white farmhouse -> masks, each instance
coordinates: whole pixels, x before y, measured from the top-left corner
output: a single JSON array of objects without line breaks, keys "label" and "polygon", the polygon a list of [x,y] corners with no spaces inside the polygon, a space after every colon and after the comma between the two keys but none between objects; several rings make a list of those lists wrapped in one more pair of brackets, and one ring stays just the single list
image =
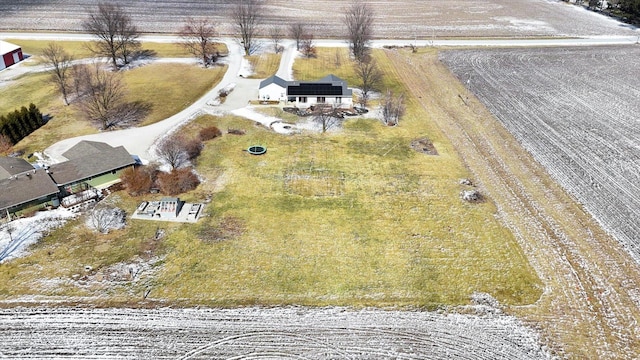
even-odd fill
[{"label": "white farmhouse", "polygon": [[325,104],[334,106],[340,108],[349,108],[353,106],[353,101],[352,90],[347,87],[347,83],[334,75],[329,75],[317,81],[287,81],[274,75],[260,82],[259,95],[260,100],[271,100],[284,101],[299,107],[304,108],[318,104]]},{"label": "white farmhouse", "polygon": [[267,101],[271,100],[278,101],[285,101],[288,82],[285,80],[275,75],[260,82],[259,93],[259,99],[262,101]]}]

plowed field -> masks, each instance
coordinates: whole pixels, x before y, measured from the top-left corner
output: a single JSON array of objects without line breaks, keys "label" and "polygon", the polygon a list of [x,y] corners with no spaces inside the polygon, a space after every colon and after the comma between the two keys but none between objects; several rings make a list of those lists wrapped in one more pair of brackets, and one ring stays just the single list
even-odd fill
[{"label": "plowed field", "polygon": [[[510,308],[516,313],[539,324],[544,337],[570,359],[630,359],[640,357],[640,329],[638,325],[640,318],[640,267],[614,238],[603,231],[593,218],[550,177],[548,173],[518,142],[472,93],[467,91],[432,53],[412,54],[406,50],[387,53],[418,102],[428,110],[432,119],[450,139],[473,174],[479,187],[498,208],[500,216],[515,234],[530,261],[545,284],[545,291],[541,299],[531,306]],[[520,71],[524,74],[549,71],[546,67],[538,64],[545,51],[523,50],[520,54],[529,54],[526,66],[507,70],[482,67],[485,76],[495,84],[506,82]],[[510,90],[514,97],[533,98],[541,80],[533,76]],[[567,71],[589,70],[581,65],[579,54],[588,54],[588,48],[565,58]],[[550,77],[563,84],[573,84],[567,78],[581,84],[587,77],[568,75],[563,82],[561,73],[553,73]],[[451,54],[463,64],[468,57],[473,65],[479,61],[472,51]],[[635,78],[613,77],[622,84],[634,84]],[[531,110],[543,113],[547,104],[536,104]],[[475,74],[471,81],[473,89],[481,83]],[[531,137],[547,133],[530,128]],[[496,106],[510,107],[506,100],[497,101]],[[623,56],[614,49],[601,49],[614,55]],[[579,87],[567,86],[566,92],[579,91]],[[564,142],[568,146],[573,142],[569,136]],[[551,54],[562,49],[548,50]],[[528,118],[521,114],[520,119]]]},{"label": "plowed field", "polygon": [[550,356],[540,345],[534,332],[512,317],[503,315],[486,317],[462,315],[444,315],[431,313],[370,310],[354,311],[338,308],[305,309],[301,308],[264,309],[258,308],[226,309],[168,309],[146,310],[118,309],[72,309],[68,308],[38,309],[13,308],[0,311],[0,356],[15,359],[53,358],[62,359],[264,359],[443,359],[447,358],[468,359],[546,359]]},{"label": "plowed field", "polygon": [[[426,38],[447,36],[456,37],[498,36],[504,37],[608,35],[633,34],[631,30],[610,19],[559,1],[531,0],[410,0],[406,1],[369,1],[377,14],[375,36],[382,38]],[[134,21],[143,32],[177,32],[186,17],[206,17],[219,24],[221,32],[228,34],[233,31],[229,19],[233,1],[225,0],[181,0],[177,1],[115,0],[109,2],[120,4],[132,15]],[[91,0],[68,0],[54,1],[32,0],[0,0],[0,30],[10,31],[21,30],[37,30],[74,31],[81,30],[81,23],[96,6],[96,2]],[[314,31],[316,38],[335,37],[344,37],[342,27],[342,10],[349,2],[338,0],[301,1],[269,0],[265,10],[266,24],[285,24],[302,21]]]},{"label": "plowed field", "polygon": [[566,49],[522,49],[481,51],[477,50],[445,52],[442,58],[453,71],[539,162],[545,166],[554,178],[583,204],[605,228],[624,244],[636,259],[640,260],[640,118],[640,47],[594,47]]}]

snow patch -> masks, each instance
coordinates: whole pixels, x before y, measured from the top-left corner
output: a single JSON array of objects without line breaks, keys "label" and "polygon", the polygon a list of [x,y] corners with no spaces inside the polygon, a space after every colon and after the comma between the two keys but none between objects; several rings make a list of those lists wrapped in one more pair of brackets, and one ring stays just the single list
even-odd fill
[{"label": "snow patch", "polygon": [[18,219],[6,224],[0,226],[0,263],[6,261],[24,256],[29,253],[27,250],[30,245],[34,244],[48,232],[63,225],[69,220],[75,218],[76,214],[64,208],[59,208],[54,210],[38,212],[33,217]]}]

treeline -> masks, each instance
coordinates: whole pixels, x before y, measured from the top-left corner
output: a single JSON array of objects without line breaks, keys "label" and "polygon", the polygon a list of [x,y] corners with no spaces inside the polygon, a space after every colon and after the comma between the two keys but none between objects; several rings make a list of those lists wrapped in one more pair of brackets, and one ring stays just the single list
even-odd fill
[{"label": "treeline", "polygon": [[627,14],[631,17],[630,19],[636,22],[640,21],[640,0],[619,0],[619,9],[623,12]]},{"label": "treeline", "polygon": [[563,1],[579,5],[586,6],[590,9],[604,12],[621,19],[622,20],[629,23],[636,24],[640,23],[640,0],[606,0],[608,1],[600,0],[563,0]]},{"label": "treeline", "polygon": [[43,116],[39,109],[32,103],[27,107],[23,106],[20,110],[16,110],[5,115],[0,115],[0,136],[4,138],[14,145],[44,124]]}]

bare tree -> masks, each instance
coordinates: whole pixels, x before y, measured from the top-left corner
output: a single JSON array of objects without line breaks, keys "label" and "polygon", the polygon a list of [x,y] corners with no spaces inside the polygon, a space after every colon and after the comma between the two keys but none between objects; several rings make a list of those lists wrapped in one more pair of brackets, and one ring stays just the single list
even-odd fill
[{"label": "bare tree", "polygon": [[128,63],[131,53],[140,46],[138,39],[139,33],[135,25],[132,24],[130,15],[126,13],[122,7],[109,3],[100,2],[97,11],[91,13],[89,19],[83,22],[82,26],[85,31],[95,36],[98,40],[95,48],[90,48],[94,53],[101,56],[105,56],[110,58],[115,69],[118,65],[118,60],[122,60],[124,64]]},{"label": "bare tree", "polygon": [[62,46],[51,41],[42,51],[42,56],[44,59],[47,66],[51,67],[50,74],[51,72],[51,80],[58,88],[62,94],[65,105],[69,105],[68,97],[69,87],[69,70],[72,64],[73,56],[66,52]]},{"label": "bare tree", "polygon": [[316,105],[313,112],[313,119],[316,123],[320,124],[322,129],[322,133],[325,133],[327,131],[340,125],[342,118],[338,111],[334,106],[328,105]]},{"label": "bare tree", "polygon": [[375,90],[382,84],[383,74],[375,60],[367,56],[364,60],[356,62],[355,67],[355,73],[360,82],[360,86],[361,94],[358,99],[359,103],[363,108],[367,106],[371,91]]},{"label": "bare tree", "polygon": [[86,94],[88,85],[87,83],[91,77],[91,67],[85,64],[78,64],[72,66],[71,70],[72,74],[72,89],[76,97],[77,98],[81,98]]},{"label": "bare tree", "polygon": [[167,163],[173,169],[179,168],[187,164],[189,157],[185,146],[187,140],[180,136],[169,136],[162,140],[158,145],[156,151],[159,157]]},{"label": "bare tree", "polygon": [[126,95],[127,92],[119,74],[103,70],[98,64],[75,66],[74,79],[75,87],[79,100],[78,105],[87,119],[96,124],[103,130],[129,125],[138,121],[147,114],[150,109],[149,105],[138,102],[126,102]]},{"label": "bare tree", "polygon": [[86,225],[90,228],[102,234],[107,234],[109,231],[124,228],[126,221],[126,214],[124,210],[116,206],[114,201],[103,200],[105,201],[99,203],[87,214]]},{"label": "bare tree", "polygon": [[363,60],[369,51],[368,47],[373,37],[373,23],[375,15],[372,8],[366,3],[361,0],[354,0],[350,7],[345,10],[344,23],[347,29],[347,41],[352,55],[358,60]]},{"label": "bare tree", "polygon": [[306,34],[304,24],[299,22],[298,23],[294,23],[289,26],[289,33],[291,38],[295,40],[296,44],[296,50],[299,51],[301,50],[301,43],[304,36]]},{"label": "bare tree", "polygon": [[214,40],[218,35],[215,25],[210,22],[206,19],[196,20],[188,18],[179,33],[179,35],[183,41],[182,44],[184,48],[198,59],[202,60],[203,64],[205,67],[216,62],[219,55],[216,44]]},{"label": "bare tree", "polygon": [[404,96],[403,94],[396,96],[389,90],[387,90],[386,94],[382,101],[381,108],[382,106],[382,113],[383,121],[386,125],[390,126],[394,126],[398,125],[401,118],[404,114],[406,109],[404,102]]},{"label": "bare tree", "polygon": [[119,17],[118,36],[118,41],[120,54],[123,64],[128,64],[133,56],[139,52],[141,45],[138,40],[139,32],[136,26],[132,23],[129,14],[124,13]]},{"label": "bare tree", "polygon": [[301,40],[301,53],[307,58],[311,58],[316,57],[316,48],[314,42],[314,38],[312,34],[308,34],[303,36]]},{"label": "bare tree", "polygon": [[269,36],[273,44],[274,48],[274,51],[277,55],[282,49],[282,48],[280,44],[284,36],[284,35],[279,25],[272,25],[269,29]]},{"label": "bare tree", "polygon": [[256,41],[256,37],[263,18],[263,8],[261,0],[239,0],[233,9],[231,15],[232,21],[238,32],[238,40],[242,45],[246,55],[251,55],[255,50],[257,46]]}]

